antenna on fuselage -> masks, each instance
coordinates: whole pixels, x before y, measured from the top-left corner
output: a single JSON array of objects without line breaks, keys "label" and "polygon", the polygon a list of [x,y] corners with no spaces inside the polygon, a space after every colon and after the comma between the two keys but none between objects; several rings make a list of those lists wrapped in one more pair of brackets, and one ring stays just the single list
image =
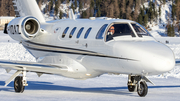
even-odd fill
[{"label": "antenna on fuselage", "polygon": [[70,9],[69,12],[69,19],[71,19],[75,20],[76,19],[74,13],[72,9]]}]

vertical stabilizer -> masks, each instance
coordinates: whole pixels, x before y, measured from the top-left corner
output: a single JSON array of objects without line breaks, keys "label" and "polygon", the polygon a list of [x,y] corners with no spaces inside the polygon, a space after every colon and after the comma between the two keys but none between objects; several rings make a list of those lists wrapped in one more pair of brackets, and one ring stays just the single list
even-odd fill
[{"label": "vertical stabilizer", "polygon": [[45,19],[37,4],[36,0],[13,0],[14,6],[13,4],[15,12],[17,17],[26,16],[30,15],[33,16],[39,20],[39,22],[45,22]]},{"label": "vertical stabilizer", "polygon": [[76,19],[74,13],[72,9],[70,9],[69,14],[69,19],[73,19],[74,21]]}]

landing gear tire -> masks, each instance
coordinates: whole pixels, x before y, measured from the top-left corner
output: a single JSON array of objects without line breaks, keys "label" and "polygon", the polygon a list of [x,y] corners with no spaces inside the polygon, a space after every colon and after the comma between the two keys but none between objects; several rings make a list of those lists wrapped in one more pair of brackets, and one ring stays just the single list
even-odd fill
[{"label": "landing gear tire", "polygon": [[148,89],[147,85],[145,81],[140,81],[140,83],[139,83],[137,88],[137,92],[140,97],[145,97],[147,95]]},{"label": "landing gear tire", "polygon": [[137,87],[135,83],[135,79],[134,78],[136,77],[132,76],[129,78],[130,80],[128,83],[128,88],[129,92],[133,92],[137,91],[136,88]]},{"label": "landing gear tire", "polygon": [[15,92],[19,93],[23,93],[25,87],[23,85],[23,80],[22,82],[23,78],[22,76],[17,76],[14,81],[14,88]]},{"label": "landing gear tire", "polygon": [[136,88],[136,86],[132,86],[128,85],[128,88],[129,92],[134,92]]}]

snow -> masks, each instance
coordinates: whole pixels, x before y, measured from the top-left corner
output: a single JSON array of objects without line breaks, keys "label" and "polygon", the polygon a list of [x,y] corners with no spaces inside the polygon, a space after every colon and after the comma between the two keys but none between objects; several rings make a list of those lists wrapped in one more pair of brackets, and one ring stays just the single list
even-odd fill
[{"label": "snow", "polygon": [[[15,72],[14,70],[10,71],[11,72],[7,74],[5,70],[0,68],[0,97],[1,101],[8,100],[8,101],[35,100],[40,100],[47,101],[51,100],[74,101],[115,101],[128,101],[133,99],[133,101],[160,101],[158,100],[168,101],[172,100],[175,101],[179,101],[180,97],[180,66],[175,66],[174,69],[166,73],[160,75],[148,76],[148,78],[156,84],[155,86],[148,83],[148,92],[147,96],[142,98],[138,96],[137,92],[129,92],[127,89],[127,75],[111,75],[105,74],[99,77],[94,78],[85,80],[77,80],[63,77],[55,75],[51,75],[43,74],[40,78],[34,73],[27,73],[28,81],[29,86],[26,87],[24,93],[19,94],[14,92],[13,83],[12,81],[7,87],[4,87],[4,82],[12,76]],[[160,17],[162,22],[158,24],[154,23],[150,24],[150,29],[152,29],[150,32],[158,42],[165,44],[173,50],[176,59],[180,59],[180,37],[161,37],[167,35],[163,34],[165,33],[165,28],[167,23],[167,19],[169,18],[168,14],[171,10],[171,1],[168,1],[166,5],[162,7],[161,11],[162,13]],[[0,32],[0,59],[7,60],[12,60],[29,61],[34,62],[36,61],[34,57],[18,42],[12,39],[7,35]],[[65,14],[69,10],[67,4],[61,4],[61,9]],[[46,20],[49,21],[55,18],[51,16],[45,15]],[[148,3],[144,3],[145,7],[148,7]],[[157,0],[158,4],[157,9],[161,1]],[[77,12],[76,17],[78,18],[79,14]],[[46,3],[42,8],[45,8]],[[77,8],[76,12],[79,9]]]},{"label": "snow", "polygon": [[[157,3],[156,8],[157,12],[159,10],[159,6],[161,5],[161,14],[158,18],[157,22],[152,22],[152,24],[149,23],[151,22],[148,23],[149,29],[151,29],[150,33],[151,33],[153,37],[159,37],[164,36],[162,37],[166,36],[165,37],[167,36],[166,31],[166,27],[168,23],[169,20],[169,24],[173,24],[173,22],[171,18],[172,4],[172,0],[170,0],[166,1],[166,4],[164,5],[161,3],[160,2],[160,0],[156,0]],[[179,32],[178,34],[176,27],[175,30],[176,36],[179,36]],[[147,9],[148,7],[148,3],[147,1],[144,5]],[[174,26],[176,26],[175,24]],[[155,3],[155,0],[154,1]]]},{"label": "snow", "polygon": [[[127,89],[127,75],[111,75],[105,74],[99,77],[94,78],[85,80],[77,80],[63,77],[55,75],[51,75],[43,74],[40,78],[34,73],[27,73],[28,81],[29,86],[26,87],[24,93],[20,94],[14,92],[13,83],[12,81],[7,87],[4,87],[4,82],[11,77],[15,72],[13,69],[10,73],[6,73],[5,69],[0,69],[0,97],[2,101],[5,100],[11,101],[28,100],[55,100],[80,101],[84,100],[89,101],[95,100],[102,101],[106,100],[109,101],[121,100],[126,101],[132,100],[137,101],[145,101],[143,100],[149,101],[160,100],[167,101],[171,100],[178,101],[180,92],[179,93],[180,87],[179,82],[180,76],[180,70],[179,66],[175,66],[175,68],[169,72],[162,75],[157,75],[148,77],[157,85],[154,86],[148,83],[148,92],[147,96],[143,98],[139,97],[136,92],[129,92]],[[7,35],[0,32],[0,59],[7,60],[35,61],[35,58],[29,54],[27,50],[20,44],[12,39]],[[180,58],[180,44],[176,43],[172,43],[176,40],[178,42],[179,39],[175,39],[171,39],[170,44],[166,44],[174,51],[176,58]],[[163,40],[167,40],[168,37],[164,37]]]}]

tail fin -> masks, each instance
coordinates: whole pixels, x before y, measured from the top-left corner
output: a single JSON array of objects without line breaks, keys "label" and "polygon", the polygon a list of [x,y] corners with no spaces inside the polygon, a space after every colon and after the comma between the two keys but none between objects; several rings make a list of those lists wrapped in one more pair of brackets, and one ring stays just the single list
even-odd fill
[{"label": "tail fin", "polygon": [[45,19],[37,4],[36,0],[13,0],[14,6],[13,4],[15,12],[17,17],[26,16],[30,15],[33,16],[38,19],[40,23],[43,22],[45,22]]}]

